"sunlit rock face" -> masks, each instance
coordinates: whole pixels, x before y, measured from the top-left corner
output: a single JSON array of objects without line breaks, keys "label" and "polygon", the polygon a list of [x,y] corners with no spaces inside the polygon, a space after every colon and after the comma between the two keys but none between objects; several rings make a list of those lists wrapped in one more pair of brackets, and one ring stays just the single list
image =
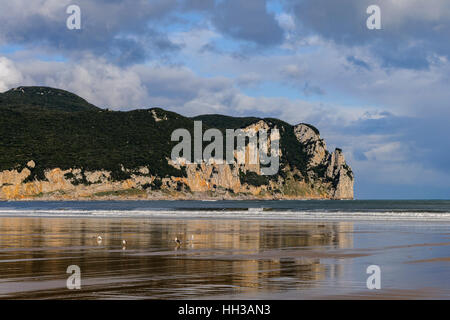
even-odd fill
[{"label": "sunlit rock face", "polygon": [[352,171],[350,167],[346,164],[344,156],[340,149],[336,149],[332,154],[328,156],[327,161],[328,166],[327,169],[327,177],[335,181],[333,198],[338,199],[353,199],[354,197],[353,186],[354,188],[354,176]]},{"label": "sunlit rock face", "polygon": [[300,124],[294,127],[295,135],[299,141],[306,146],[307,153],[310,155],[309,166],[312,167],[317,165],[321,163],[325,160],[326,154],[326,144],[324,140],[320,138],[320,134],[310,126],[305,124]]},{"label": "sunlit rock face", "polygon": [[[335,199],[354,199],[354,176],[350,166],[347,165],[342,150],[336,149],[331,155],[326,149],[326,143],[320,136],[319,131],[315,128],[306,124],[300,124],[294,127],[294,131],[297,138],[304,145],[309,156],[308,169],[312,170],[312,169],[320,167],[326,170],[324,177],[317,176],[319,181],[327,180],[332,182],[329,188],[329,197]],[[316,182],[320,184],[324,182]]]}]

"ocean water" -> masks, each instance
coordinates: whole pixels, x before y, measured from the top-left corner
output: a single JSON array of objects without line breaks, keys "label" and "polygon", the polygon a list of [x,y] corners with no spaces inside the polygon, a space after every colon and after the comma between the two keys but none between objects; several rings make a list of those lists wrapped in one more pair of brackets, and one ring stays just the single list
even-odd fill
[{"label": "ocean water", "polygon": [[154,218],[173,218],[196,219],[201,218],[216,219],[265,219],[288,220],[398,220],[425,221],[450,221],[450,200],[339,200],[335,201],[325,200],[315,200],[299,201],[295,200],[267,201],[209,201],[34,201],[12,202],[0,202],[0,216],[8,216],[73,217],[81,216],[86,217],[131,217]]},{"label": "ocean water", "polygon": [[[450,201],[357,201],[85,201],[63,202],[0,202],[0,299],[262,299],[395,298],[418,299],[450,299]],[[69,290],[65,284],[68,278],[67,267],[77,265],[81,271],[81,290]],[[377,265],[381,270],[381,290],[367,289],[367,267]],[[181,246],[174,241],[175,237],[182,240]]]}]

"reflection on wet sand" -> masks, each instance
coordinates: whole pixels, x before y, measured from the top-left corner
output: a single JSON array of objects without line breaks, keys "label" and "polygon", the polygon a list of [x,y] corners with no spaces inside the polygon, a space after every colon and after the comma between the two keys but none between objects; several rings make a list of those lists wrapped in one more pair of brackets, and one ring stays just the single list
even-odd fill
[{"label": "reflection on wet sand", "polygon": [[[263,292],[267,293],[311,288],[320,285],[321,281],[341,277],[345,263],[324,263],[324,259],[335,259],[352,258],[357,256],[347,250],[353,249],[353,224],[348,222],[247,221],[227,220],[170,220],[67,218],[0,218],[0,297],[9,298],[190,298]],[[82,290],[67,290],[66,285],[66,270],[69,265],[77,265],[81,268]],[[182,240],[180,246],[174,242],[175,236]]]}]

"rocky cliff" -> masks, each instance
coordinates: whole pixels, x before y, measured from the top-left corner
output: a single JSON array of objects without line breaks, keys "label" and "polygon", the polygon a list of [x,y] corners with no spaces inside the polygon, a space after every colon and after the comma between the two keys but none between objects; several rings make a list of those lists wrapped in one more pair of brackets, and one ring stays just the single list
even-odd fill
[{"label": "rocky cliff", "polygon": [[[300,124],[294,127],[295,135],[300,142],[306,146],[306,149],[309,156],[308,167],[308,173],[313,180],[319,180],[331,182],[328,187],[329,195],[334,199],[353,199],[354,195],[353,191],[354,175],[350,167],[346,164],[344,156],[341,149],[336,148],[333,153],[329,153],[326,148],[326,144],[324,140],[320,138],[319,132],[314,128],[306,124]],[[325,175],[320,174],[325,168]]]},{"label": "rocky cliff", "polygon": [[[307,124],[290,125],[277,119],[237,118],[217,116],[200,116],[207,128],[241,128],[244,132],[277,129],[280,136],[269,135],[268,146],[276,139],[279,143],[280,166],[277,174],[269,176],[261,175],[261,164],[250,162],[251,155],[258,152],[254,144],[248,143],[243,151],[235,150],[234,157],[244,157],[244,163],[236,164],[217,163],[213,161],[199,164],[172,162],[168,152],[174,145],[170,141],[170,132],[179,127],[190,127],[194,120],[160,109],[139,110],[128,112],[111,112],[89,105],[85,101],[65,92],[60,93],[57,89],[36,87],[22,87],[0,95],[0,111],[6,129],[0,130],[0,199],[205,199],[352,199],[354,176],[340,149],[329,152],[317,129]],[[34,94],[38,91],[40,100],[46,93],[51,95],[43,108],[40,101],[17,106],[19,102],[32,100]],[[77,109],[64,107],[64,95],[70,96],[70,102],[75,101]],[[53,96],[58,98],[56,104],[52,102]],[[90,135],[82,136],[86,131],[91,131]],[[88,110],[80,110],[80,105]]]}]

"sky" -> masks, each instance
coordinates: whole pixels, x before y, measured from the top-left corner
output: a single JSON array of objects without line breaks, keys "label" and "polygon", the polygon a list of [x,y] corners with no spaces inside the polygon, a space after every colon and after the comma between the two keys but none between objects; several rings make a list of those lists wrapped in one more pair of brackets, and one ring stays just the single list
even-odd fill
[{"label": "sky", "polygon": [[[317,126],[331,151],[336,147],[342,148],[347,161],[355,173],[355,198],[363,199],[450,199],[450,61],[450,0],[126,0],[0,0],[0,92],[19,86],[38,85],[56,87],[76,93],[97,106],[118,110],[159,107],[188,116],[215,113],[237,116],[277,117],[293,125],[304,122]],[[380,7],[381,29],[368,29],[366,23],[370,15],[366,11],[371,4]],[[67,7],[77,5],[80,9],[81,29],[69,29]]]}]

